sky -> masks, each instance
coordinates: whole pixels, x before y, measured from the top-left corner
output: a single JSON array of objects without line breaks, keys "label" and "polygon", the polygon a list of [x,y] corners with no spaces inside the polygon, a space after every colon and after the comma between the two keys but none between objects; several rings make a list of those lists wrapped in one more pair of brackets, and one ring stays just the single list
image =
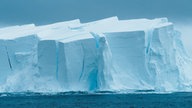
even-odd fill
[{"label": "sky", "polygon": [[82,22],[91,21],[108,17],[113,16],[117,16],[121,19],[145,18],[166,17],[170,19],[175,21],[180,19],[184,20],[188,20],[192,16],[191,12],[192,8],[191,3],[192,5],[192,0],[0,0],[0,22],[6,24],[24,24],[28,23],[43,24],[74,19],[80,18]]},{"label": "sky", "polygon": [[[24,24],[35,23],[36,25],[40,25],[52,23],[62,21],[71,20],[79,18],[81,22],[85,22],[92,21],[104,18],[113,16],[117,16],[121,19],[145,18],[150,18],[150,19],[158,17],[165,17],[169,18],[169,21],[174,22],[176,26],[176,29],[180,29],[183,33],[183,40],[186,41],[185,44],[191,51],[192,55],[192,39],[190,35],[192,34],[192,11],[192,0],[0,0],[0,27],[11,25],[20,25]],[[187,24],[189,26],[183,26]]]}]

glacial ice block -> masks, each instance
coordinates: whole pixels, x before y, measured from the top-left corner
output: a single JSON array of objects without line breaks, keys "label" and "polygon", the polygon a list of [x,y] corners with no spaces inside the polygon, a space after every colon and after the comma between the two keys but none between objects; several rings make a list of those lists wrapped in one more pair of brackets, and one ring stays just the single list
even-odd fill
[{"label": "glacial ice block", "polygon": [[0,48],[1,58],[0,65],[1,63],[0,69],[1,75],[4,77],[0,77],[4,79],[5,80],[1,80],[1,82],[5,82],[7,77],[12,74],[18,71],[20,71],[28,67],[28,68],[30,67],[31,68],[36,63],[35,54],[36,46],[38,42],[38,38],[35,36],[27,36],[25,37],[19,38],[12,40],[1,40],[0,43]]},{"label": "glacial ice block", "polygon": [[[26,33],[30,28],[30,30],[35,28],[36,27],[32,24],[28,24],[30,25],[18,26],[8,27],[4,29],[0,29],[1,35],[0,33],[0,37],[1,41],[0,40],[1,51],[0,51],[2,59],[1,58],[0,64],[4,64],[1,67],[0,71],[4,73],[0,74],[2,75],[4,80],[0,82],[6,82],[7,77],[11,75],[17,71],[20,71],[27,66],[35,65],[32,63],[33,59],[31,53],[33,54],[35,50],[35,46],[36,46],[38,40],[36,36],[32,35],[30,36],[23,34]],[[5,61],[6,59],[7,61],[7,62]],[[6,57],[5,55],[6,52]],[[8,66],[7,64],[8,61]]]},{"label": "glacial ice block", "polygon": [[147,55],[149,60],[145,60],[148,62],[148,67],[150,71],[151,69],[151,73],[156,73],[156,83],[155,85],[156,89],[163,89],[168,91],[172,91],[190,88],[186,82],[192,82],[191,77],[186,76],[190,76],[191,64],[192,63],[190,58],[187,54],[181,41],[179,32],[175,31],[173,25],[166,25],[168,26],[163,26],[159,28],[155,28],[153,32],[153,36],[150,43],[149,50]]},{"label": "glacial ice block", "polygon": [[[75,20],[52,24],[39,26],[32,24],[21,26],[16,26],[0,29],[0,83],[4,87],[0,86],[0,90],[5,90],[17,91],[20,87],[25,86],[20,90],[45,91],[86,91],[107,90],[111,91],[132,90],[146,90],[169,91],[191,90],[192,82],[191,72],[192,68],[192,61],[185,51],[181,40],[179,32],[175,31],[172,23],[168,22],[167,18],[160,18],[151,20],[147,19],[120,20],[116,17],[112,17],[101,20],[80,24],[80,20]],[[20,81],[20,75],[24,81]],[[23,83],[25,82],[29,82],[29,84]]]},{"label": "glacial ice block", "polygon": [[[153,89],[160,90],[158,89],[165,90],[178,90],[181,85],[180,82],[179,73],[183,73],[182,68],[177,66],[174,61],[177,61],[177,58],[169,55],[176,55],[172,52],[175,50],[173,44],[175,40],[174,37],[176,37],[174,33],[177,32],[173,28],[172,23],[168,22],[167,18],[160,18],[152,20],[145,19],[127,20],[123,20],[116,23],[109,25],[95,23],[91,25],[85,25],[84,29],[88,31],[95,32],[103,33],[105,36],[110,48],[112,54],[113,64],[116,73],[111,73],[113,77],[114,83],[116,83],[114,89]],[[150,52],[151,48],[160,52],[155,54]],[[158,43],[154,43],[155,41],[161,44],[159,49],[159,47],[157,47]],[[183,47],[175,49],[177,50],[183,49]],[[154,61],[154,64],[150,64],[150,62]],[[172,78],[172,79],[168,76],[176,76]],[[163,66],[159,69],[158,66]]]},{"label": "glacial ice block", "polygon": [[[113,17],[111,22],[110,24],[108,20],[101,20],[90,24],[88,23],[83,25],[82,28],[86,30],[91,32],[102,33],[104,34],[110,49],[112,54],[112,58],[111,58],[114,64],[110,67],[112,68],[114,67],[113,73],[110,69],[115,85],[115,89],[153,89],[154,84],[152,79],[155,75],[151,75],[147,69],[146,62],[146,56],[145,54],[148,41],[147,38],[148,38],[148,34],[146,34],[146,30],[151,29],[156,26],[162,24],[167,24],[167,19],[165,18],[152,20],[144,19],[130,20],[118,21],[114,21]],[[107,64],[107,61],[106,63],[103,64]]]},{"label": "glacial ice block", "polygon": [[173,25],[168,25],[170,26],[163,26],[159,28],[154,28],[153,33],[152,31],[152,36],[149,43],[151,43],[150,44],[147,49],[146,54],[146,62],[150,73],[155,75],[154,80],[156,89],[166,89],[173,90],[178,89],[179,83],[179,71],[177,65],[175,64],[176,62],[175,54],[175,50],[173,44],[174,40],[175,41],[173,37],[174,37],[173,33],[175,32],[173,29]]},{"label": "glacial ice block", "polygon": [[97,42],[95,39],[90,33],[78,31],[73,31],[65,32],[67,33],[61,32],[55,37],[48,36],[53,34],[58,30],[54,30],[51,34],[47,34],[47,37],[44,33],[43,35],[44,39],[38,43],[38,62],[39,70],[42,76],[51,76],[58,80],[61,84],[61,85],[69,90],[90,90],[99,89],[99,85],[97,85],[105,82],[100,80],[103,79],[98,77],[105,77],[101,74],[103,74],[103,65],[102,61],[103,57],[103,53],[101,48],[103,48],[98,45],[103,45],[105,42],[104,38],[98,38]]},{"label": "glacial ice block", "polygon": [[[95,40],[92,38],[88,39],[86,39],[78,41],[67,43],[64,44],[65,54],[66,58],[67,72],[66,70],[68,77],[67,75],[68,85],[70,86],[72,90],[91,90],[97,88],[98,67],[98,63],[97,50]],[[72,67],[77,67],[75,68]]]},{"label": "glacial ice block", "polygon": [[117,72],[112,74],[114,78],[112,78],[116,81],[117,85],[126,87],[128,89],[135,89],[146,88],[152,83],[150,79],[149,80],[149,75],[146,67],[145,60],[145,33],[146,32],[142,31],[133,32],[119,32],[109,33],[105,33],[105,35],[110,47],[114,63],[114,66]]}]

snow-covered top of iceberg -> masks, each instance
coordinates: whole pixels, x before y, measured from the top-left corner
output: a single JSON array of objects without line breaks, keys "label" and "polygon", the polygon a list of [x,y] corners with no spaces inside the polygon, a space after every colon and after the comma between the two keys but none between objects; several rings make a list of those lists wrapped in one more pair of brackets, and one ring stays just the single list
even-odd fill
[{"label": "snow-covered top of iceberg", "polygon": [[90,33],[84,30],[78,30],[80,29],[74,30],[76,29],[72,30],[68,27],[73,26],[80,25],[79,21],[78,20],[74,21],[73,21],[69,23],[67,23],[61,24],[63,23],[54,24],[46,26],[39,27],[37,28],[38,30],[43,28],[44,29],[46,30],[41,30],[41,31],[37,33],[38,37],[42,40],[55,40],[65,42],[73,41],[78,40],[89,38],[93,38]]},{"label": "snow-covered top of iceberg", "polygon": [[114,16],[116,17],[112,17],[99,20],[91,22],[85,23],[78,25],[73,25],[68,27],[72,30],[87,29],[89,28],[90,31],[93,30],[97,29],[95,28],[106,29],[105,27],[112,27],[113,25],[118,23],[119,21],[118,17]]},{"label": "snow-covered top of iceberg", "polygon": [[3,29],[1,30],[0,28],[0,39],[13,39],[18,38],[23,36],[27,36],[24,34],[27,34],[29,30],[34,30],[35,29],[35,25],[33,24],[27,24],[29,25],[17,26],[9,27],[5,29]]},{"label": "snow-covered top of iceberg", "polygon": [[[55,23],[53,24],[38,26],[33,25],[35,24],[31,24],[20,26],[15,26],[3,28],[0,29],[0,39],[13,39],[30,35],[38,35],[40,39],[44,40],[53,39],[57,40],[73,37],[73,35],[83,34],[87,33],[84,31],[90,32],[105,33],[112,32],[116,32],[135,31],[145,31],[145,30],[157,28],[163,26],[171,25],[173,23],[168,22],[167,18],[159,18],[150,20],[148,19],[143,19],[123,20],[118,20],[118,18],[116,17],[111,17],[109,18],[108,18],[96,21],[85,23],[81,24],[79,19],[68,21]],[[80,35],[83,36],[85,35]]]},{"label": "snow-covered top of iceberg", "polygon": [[55,40],[65,42],[73,41],[78,40],[89,38],[93,38],[89,32],[83,31],[74,31],[62,29],[57,29],[55,30],[50,30],[45,32],[41,32],[37,34],[40,38],[42,40]]},{"label": "snow-covered top of iceberg", "polygon": [[54,29],[67,28],[70,26],[79,25],[80,24],[80,20],[78,19],[74,20],[68,21],[53,23],[53,24],[38,26],[38,28],[36,29],[41,30],[45,30]]},{"label": "snow-covered top of iceberg", "polygon": [[109,28],[111,29],[106,30],[107,32],[111,32],[111,31],[115,32],[128,31],[145,31],[145,30],[157,28],[173,24],[167,21],[169,20],[166,18],[156,18],[158,19],[153,19],[151,20],[147,19],[143,19],[127,20],[120,20],[118,24],[114,25],[114,27]]},{"label": "snow-covered top of iceberg", "polygon": [[63,22],[56,23],[48,25],[42,26],[37,27],[37,30],[35,31],[38,31],[37,34],[41,40],[60,40],[71,37],[71,35],[73,35],[77,34],[77,31],[73,31],[68,28],[71,26],[80,25],[80,20],[78,19],[76,20],[75,20]]},{"label": "snow-covered top of iceberg", "polygon": [[71,29],[84,29],[91,32],[104,33],[111,32],[115,32],[132,31],[144,31],[149,29],[162,27],[165,26],[173,24],[170,21],[169,23],[167,18],[163,18],[149,19],[140,19],[124,20],[118,20],[118,18],[116,17],[110,17],[112,18],[108,18],[92,22],[74,26],[70,26]]},{"label": "snow-covered top of iceberg", "polygon": [[80,24],[80,20],[78,19],[69,21],[54,23],[53,24],[38,26],[33,25],[35,24],[29,24],[20,26],[16,26],[8,27],[0,29],[0,39],[13,39],[27,36],[31,35],[35,35],[44,31],[44,32],[48,32],[50,30],[57,29],[61,29],[66,30],[70,27],[68,26],[76,25]]}]

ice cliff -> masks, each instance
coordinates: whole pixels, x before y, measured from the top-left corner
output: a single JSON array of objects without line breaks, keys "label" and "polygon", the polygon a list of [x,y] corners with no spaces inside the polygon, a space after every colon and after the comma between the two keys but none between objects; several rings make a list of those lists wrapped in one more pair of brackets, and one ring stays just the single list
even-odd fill
[{"label": "ice cliff", "polygon": [[131,91],[144,90],[167,91],[192,91],[192,61],[190,57],[187,53],[180,38],[181,34],[175,30],[173,24],[166,19],[168,18],[159,18],[150,20],[146,19],[120,20],[116,17],[113,17],[86,23],[81,23],[79,19],[75,20],[56,23],[47,25],[37,26],[33,24],[0,28],[0,92],[18,92],[22,91],[45,92],[83,91]]}]

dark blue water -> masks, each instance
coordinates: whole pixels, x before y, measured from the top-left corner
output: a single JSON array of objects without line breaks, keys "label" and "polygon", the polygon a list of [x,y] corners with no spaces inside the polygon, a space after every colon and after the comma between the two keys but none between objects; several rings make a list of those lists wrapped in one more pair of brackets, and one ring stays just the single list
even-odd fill
[{"label": "dark blue water", "polygon": [[192,93],[185,93],[187,92],[180,93],[160,94],[153,93],[141,94],[143,93],[131,94],[127,94],[101,93],[97,94],[79,93],[72,92],[68,93],[47,94],[35,93],[1,93],[0,96],[0,108],[192,108]]}]

